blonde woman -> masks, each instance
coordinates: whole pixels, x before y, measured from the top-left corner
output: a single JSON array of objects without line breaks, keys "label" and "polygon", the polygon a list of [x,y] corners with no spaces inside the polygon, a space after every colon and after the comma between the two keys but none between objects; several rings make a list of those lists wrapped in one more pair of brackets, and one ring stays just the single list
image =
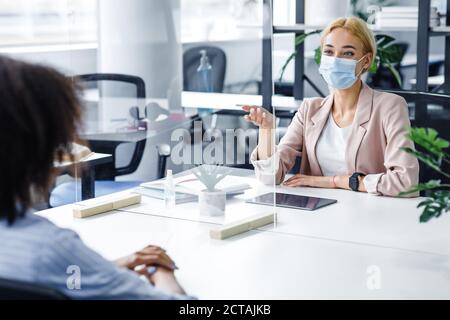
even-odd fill
[{"label": "blonde woman", "polygon": [[[278,146],[274,146],[273,116],[261,108],[253,107],[244,107],[246,120],[260,126],[259,143],[251,158],[258,179],[267,184],[275,182],[290,187],[300,187],[337,188],[395,197],[418,183],[419,165],[416,159],[401,150],[415,147],[406,137],[410,123],[406,101],[399,96],[373,90],[361,80],[361,76],[369,69],[376,54],[376,44],[373,34],[363,20],[353,17],[336,19],[325,29],[321,37],[322,59],[319,71],[332,91],[329,97],[306,99],[303,103]],[[302,157],[300,173],[285,181],[286,174],[293,168],[297,157]]]}]

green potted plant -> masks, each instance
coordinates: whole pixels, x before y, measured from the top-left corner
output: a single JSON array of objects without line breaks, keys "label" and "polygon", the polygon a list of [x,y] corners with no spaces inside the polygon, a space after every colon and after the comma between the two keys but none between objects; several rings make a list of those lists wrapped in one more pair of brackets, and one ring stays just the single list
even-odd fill
[{"label": "green potted plant", "polygon": [[[450,142],[439,137],[436,130],[428,128],[411,128],[407,137],[413,141],[425,151],[420,151],[407,148],[402,150],[415,157],[442,176],[450,179],[450,173],[442,170],[443,163],[450,164],[450,154],[445,151],[450,147]],[[425,191],[429,191],[431,194],[428,198],[419,204],[418,208],[423,208],[423,212],[420,218],[420,223],[425,223],[434,218],[439,218],[445,213],[450,211],[450,184],[444,184],[439,180],[432,180],[427,183],[418,185],[408,192],[400,194],[403,196],[413,193]]]}]

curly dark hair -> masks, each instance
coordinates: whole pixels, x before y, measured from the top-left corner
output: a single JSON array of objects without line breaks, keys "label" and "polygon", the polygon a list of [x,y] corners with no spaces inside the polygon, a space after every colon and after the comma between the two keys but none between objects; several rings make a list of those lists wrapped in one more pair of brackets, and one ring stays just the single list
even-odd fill
[{"label": "curly dark hair", "polygon": [[33,204],[33,194],[42,197],[47,196],[55,175],[54,161],[62,159],[63,153],[70,153],[71,144],[77,139],[77,133],[81,120],[81,105],[79,99],[79,89],[76,83],[62,74],[49,67],[19,61],[0,55],[0,219],[7,219],[9,224],[13,224],[18,217],[23,217],[26,212]]}]

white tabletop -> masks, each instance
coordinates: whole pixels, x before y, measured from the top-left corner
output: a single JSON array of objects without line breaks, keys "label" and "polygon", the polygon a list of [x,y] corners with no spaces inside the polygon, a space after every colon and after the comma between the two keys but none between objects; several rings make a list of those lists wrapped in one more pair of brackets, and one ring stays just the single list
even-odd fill
[{"label": "white tabletop", "polygon": [[[113,212],[84,220],[76,220],[71,217],[70,208],[52,209],[42,214],[61,226],[71,228],[78,232],[87,244],[109,259],[119,258],[149,244],[159,245],[167,249],[168,253],[173,257],[180,269],[177,274],[181,283],[189,293],[203,299],[358,299],[444,299],[450,297],[450,279],[447,274],[450,267],[450,257],[368,246],[289,235],[255,231],[224,241],[211,240],[208,235],[211,224],[119,212]],[[373,276],[377,276],[375,282],[379,287],[370,286]]]},{"label": "white tabletop", "polygon": [[[240,111],[243,109],[239,105],[243,105],[262,106],[262,96],[258,95],[228,94],[218,93],[184,92],[182,94],[182,104],[184,108],[208,108],[216,110],[231,110]],[[278,111],[293,110],[298,110],[302,102],[291,97],[281,96],[273,96],[273,105]]]},{"label": "white tabletop", "polygon": [[[112,158],[112,155],[110,154],[96,153],[91,153],[91,154],[85,157],[78,162],[79,163],[87,163],[101,160],[105,159]],[[73,165],[75,163],[70,161],[65,161],[63,162],[55,162],[55,167],[60,168],[61,168]]]},{"label": "white tabletop", "polygon": [[[344,190],[335,190],[304,188],[289,188],[278,186],[265,186],[258,182],[253,175],[245,178],[242,170],[235,170],[234,174],[239,175],[241,180],[250,184],[252,188],[243,195],[227,202],[226,216],[222,218],[210,217],[200,217],[196,203],[179,204],[175,212],[167,213],[164,206],[164,201],[145,197],[141,206],[126,209],[126,211],[149,215],[175,218],[185,220],[218,224],[228,223],[260,213],[271,212],[277,212],[277,224],[274,231],[278,233],[288,234],[340,241],[421,252],[441,254],[450,256],[450,217],[446,215],[425,224],[418,223],[422,211],[416,208],[423,199],[405,199],[373,196],[365,193],[355,193]],[[278,192],[338,200],[337,204],[326,207],[313,212],[282,208],[276,208],[245,203],[245,200],[267,193],[274,192]],[[262,230],[272,230],[273,226]]]},{"label": "white tabletop", "polygon": [[[450,260],[449,237],[450,218],[446,216],[423,225],[419,224],[420,211],[416,207],[421,199],[400,199],[384,198],[344,191],[301,188],[279,190],[289,192],[337,199],[339,203],[313,213],[281,208],[276,208],[279,223],[223,241],[214,241],[209,238],[209,230],[217,225],[259,212],[270,212],[271,207],[257,206],[243,203],[244,199],[273,189],[261,185],[251,177],[243,178],[252,183],[253,189],[228,204],[226,218],[205,218],[198,215],[195,203],[177,206],[177,213],[166,213],[162,201],[145,197],[142,204],[83,220],[77,220],[72,217],[71,206],[39,212],[60,226],[73,229],[79,233],[84,241],[107,258],[114,259],[130,253],[148,244],[164,246],[180,268],[177,276],[190,293],[206,299],[257,299],[306,298],[411,299],[448,298],[450,294]],[[380,275],[377,282],[381,286],[379,290],[375,290],[366,284],[371,282],[373,272]]]}]

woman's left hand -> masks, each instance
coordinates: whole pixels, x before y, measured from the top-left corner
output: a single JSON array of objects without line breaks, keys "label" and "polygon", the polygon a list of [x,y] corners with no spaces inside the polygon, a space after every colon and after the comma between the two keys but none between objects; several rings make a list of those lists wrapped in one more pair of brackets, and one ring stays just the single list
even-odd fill
[{"label": "woman's left hand", "polygon": [[286,181],[283,185],[289,187],[306,187],[329,188],[334,188],[335,186],[333,181],[333,177],[326,177],[310,176],[299,174],[291,178]]}]

